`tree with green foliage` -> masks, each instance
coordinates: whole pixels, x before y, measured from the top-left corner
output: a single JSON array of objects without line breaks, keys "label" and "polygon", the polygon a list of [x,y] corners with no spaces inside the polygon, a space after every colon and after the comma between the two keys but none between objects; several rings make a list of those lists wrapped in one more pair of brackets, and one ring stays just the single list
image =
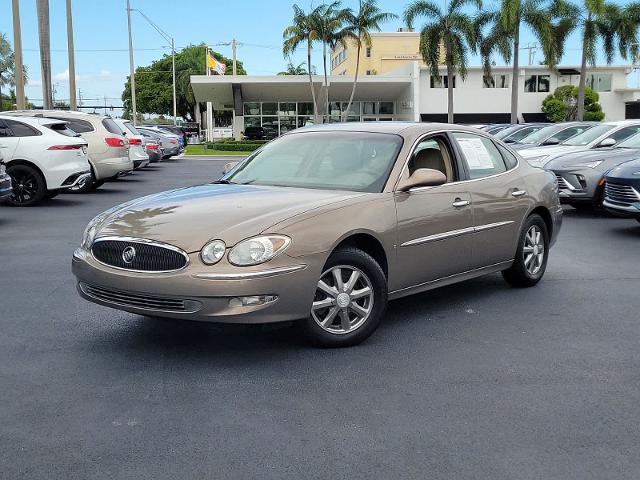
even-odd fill
[{"label": "tree with green foliage", "polygon": [[582,43],[581,64],[576,120],[587,119],[586,101],[587,63],[595,67],[598,47],[600,43],[607,64],[611,64],[617,51],[623,59],[636,59],[639,53],[637,31],[640,20],[640,3],[634,3],[624,6],[608,3],[603,0],[581,0],[581,6],[569,3],[564,5],[565,17],[572,19],[558,29],[558,43],[563,42],[570,33],[578,29]]},{"label": "tree with green foliage", "polygon": [[[172,115],[173,107],[172,78],[172,60],[171,55],[165,55],[160,59],[155,61],[149,66],[137,67],[135,75],[137,111],[141,113],[160,115]],[[176,53],[175,59],[176,69],[176,99],[178,115],[191,121],[195,118],[194,109],[195,101],[190,81],[191,75],[204,75],[206,71],[205,63],[206,45],[203,43],[199,45],[191,45]],[[126,82],[122,96],[124,107],[123,117],[129,118],[131,110],[131,97],[130,82],[129,77]],[[232,67],[232,59],[226,57],[219,53],[210,51],[212,56],[226,65],[229,72]],[[247,75],[241,61],[237,61],[237,74],[242,75]]]},{"label": "tree with green foliage", "polygon": [[404,16],[404,21],[411,28],[417,16],[424,16],[430,20],[422,28],[420,35],[420,53],[425,64],[429,67],[431,75],[438,78],[443,52],[447,75],[448,123],[454,123],[453,91],[456,72],[462,79],[466,78],[468,55],[469,51],[476,52],[480,42],[481,25],[476,18],[465,11],[466,4],[471,4],[478,9],[482,8],[481,0],[451,0],[444,9],[429,1],[417,0],[407,6]]},{"label": "tree with green foliage", "polygon": [[564,0],[501,0],[499,11],[489,13],[487,17],[493,21],[493,25],[483,38],[480,50],[483,60],[485,78],[489,78],[491,74],[491,56],[495,51],[508,63],[512,62],[511,111],[511,123],[518,123],[519,67],[520,34],[523,28],[527,28],[532,31],[542,48],[545,63],[553,70],[563,55],[564,38],[559,41],[560,34],[566,31],[566,24],[572,20],[565,15]]},{"label": "tree with green foliage", "polygon": [[363,45],[370,48],[372,44],[371,35],[372,31],[381,31],[382,27],[382,23],[398,17],[394,14],[389,12],[384,12],[377,6],[377,0],[359,0],[359,9],[355,14],[349,11],[347,13],[347,22],[346,29],[350,31],[356,44],[356,65],[354,79],[351,93],[349,101],[345,110],[342,114],[342,121],[346,121],[350,108],[354,98],[358,79],[360,62],[360,56]]},{"label": "tree with green foliage", "polygon": [[304,66],[304,62],[302,62],[297,65],[294,64],[291,58],[289,57],[286,70],[280,72],[277,74],[281,76],[290,75],[300,76],[303,75],[307,75],[307,70]]},{"label": "tree with green foliage", "polygon": [[[579,102],[579,86],[566,85],[556,88],[554,92],[546,97],[543,101],[542,106],[542,110],[545,114],[547,119],[552,122],[556,122],[573,121],[577,119]],[[605,115],[600,104],[598,103],[599,95],[589,87],[585,87],[583,105],[583,119],[590,121],[600,121],[604,119]]]}]

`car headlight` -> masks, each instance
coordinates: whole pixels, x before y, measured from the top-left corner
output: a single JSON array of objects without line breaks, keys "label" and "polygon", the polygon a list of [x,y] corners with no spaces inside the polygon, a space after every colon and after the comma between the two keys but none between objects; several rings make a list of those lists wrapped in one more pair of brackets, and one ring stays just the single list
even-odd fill
[{"label": "car headlight", "polygon": [[224,256],[226,249],[225,243],[221,240],[213,240],[204,245],[200,253],[201,260],[208,265],[213,265],[220,261],[220,259]]},{"label": "car headlight", "polygon": [[604,162],[602,161],[592,161],[588,162],[582,162],[569,165],[566,165],[565,168],[589,168],[594,169],[602,163]]},{"label": "car headlight", "polygon": [[89,223],[85,229],[82,237],[81,246],[84,250],[90,250],[92,244],[97,232],[97,225],[100,218],[96,217]]},{"label": "car headlight", "polygon": [[282,235],[267,235],[252,238],[242,241],[232,248],[228,255],[229,262],[234,265],[239,266],[248,266],[260,264],[269,261],[284,252],[291,242],[290,238]]}]

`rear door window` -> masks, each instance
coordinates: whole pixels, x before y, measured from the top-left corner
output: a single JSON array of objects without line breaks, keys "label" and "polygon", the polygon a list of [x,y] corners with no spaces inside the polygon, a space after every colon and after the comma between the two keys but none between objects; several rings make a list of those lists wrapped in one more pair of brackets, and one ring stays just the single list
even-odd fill
[{"label": "rear door window", "polygon": [[456,142],[465,163],[471,179],[476,179],[498,174],[506,171],[507,167],[503,158],[496,146],[490,139],[469,133],[454,132],[452,135]]},{"label": "rear door window", "polygon": [[26,137],[42,135],[39,131],[32,127],[23,123],[17,121],[11,120],[5,120],[6,125],[12,132],[14,137]]},{"label": "rear door window", "polygon": [[103,126],[107,129],[110,133],[118,135],[123,135],[124,133],[118,125],[110,118],[104,118],[102,121]]},{"label": "rear door window", "polygon": [[80,134],[83,133],[95,131],[92,125],[89,121],[73,118],[68,118],[51,116],[46,118],[53,118],[67,122],[69,128],[75,132]]},{"label": "rear door window", "polygon": [[79,134],[69,128],[68,128],[67,124],[63,123],[56,123],[54,124],[46,125],[46,127],[60,134],[70,137],[74,137],[79,136]]}]

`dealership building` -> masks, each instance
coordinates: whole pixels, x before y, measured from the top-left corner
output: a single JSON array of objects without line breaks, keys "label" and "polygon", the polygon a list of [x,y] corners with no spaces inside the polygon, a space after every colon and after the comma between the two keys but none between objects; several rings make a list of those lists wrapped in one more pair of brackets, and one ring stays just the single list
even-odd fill
[{"label": "dealership building", "polygon": [[[355,98],[347,117],[347,121],[447,121],[447,79],[445,67],[440,67],[440,75],[434,77],[422,62],[417,52],[419,35],[415,31],[374,34],[371,49],[363,49]],[[196,101],[203,104],[209,102],[214,111],[232,111],[234,137],[239,137],[246,126],[261,126],[275,136],[313,122],[312,95],[308,76],[265,76],[201,75],[191,77],[191,83]],[[466,79],[453,77],[455,122],[461,123],[510,122],[511,86],[512,67],[495,65],[491,80],[484,79],[482,67],[469,67]],[[607,120],[640,118],[640,89],[628,87],[628,78],[634,69],[626,64],[587,68],[587,84],[597,92]],[[543,65],[526,65],[518,70],[520,91],[518,109],[521,121],[544,121],[541,107],[543,99],[561,85],[579,85],[579,65],[562,65],[553,70]],[[328,78],[331,120],[339,122],[350,96],[355,68],[354,49],[348,45],[331,53],[331,74]],[[324,76],[313,75],[313,84],[320,109],[324,106],[323,96]],[[203,126],[207,116],[203,113]]]}]

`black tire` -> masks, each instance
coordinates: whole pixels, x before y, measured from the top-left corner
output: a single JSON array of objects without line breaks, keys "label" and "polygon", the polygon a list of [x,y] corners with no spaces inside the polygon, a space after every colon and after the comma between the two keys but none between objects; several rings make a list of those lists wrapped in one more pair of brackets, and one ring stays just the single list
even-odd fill
[{"label": "black tire", "polygon": [[104,185],[105,181],[106,180],[95,180],[93,183],[91,188],[93,189],[97,189]]},{"label": "black tire", "polygon": [[56,197],[60,194],[60,190],[48,190],[44,197],[47,199],[52,199]]},{"label": "black tire", "polygon": [[[356,248],[349,247],[339,249],[332,254],[325,265],[321,279],[336,267],[342,267],[341,272],[345,275],[344,282],[347,287],[351,272],[358,271],[358,279],[355,285],[360,287],[356,291],[362,292],[370,285],[371,296],[354,300],[349,299],[349,305],[343,308],[337,306],[324,309],[317,310],[306,319],[299,322],[305,337],[316,346],[331,348],[354,346],[364,341],[377,329],[383,317],[387,304],[387,283],[385,275],[382,269],[375,259],[365,252]],[[329,329],[333,327],[337,329],[342,327],[341,315],[353,316],[353,330],[340,333],[334,333],[320,326],[315,318],[320,316],[328,318],[329,311],[334,308],[340,313],[336,313],[333,321],[340,325],[326,325]],[[369,311],[368,315],[360,317],[351,308],[364,305]],[[314,301],[321,300],[322,291],[318,289]],[[355,269],[350,272],[349,268]]]},{"label": "black tire", "polygon": [[[518,241],[518,245],[513,265],[508,269],[501,272],[506,282],[515,287],[530,287],[536,285],[541,279],[545,273],[549,252],[549,237],[547,227],[541,216],[533,214],[528,217],[523,226]],[[541,262],[538,262],[539,267],[536,271],[531,265],[536,265],[537,258],[528,259],[528,255],[537,256],[539,253],[539,249],[532,252],[525,252],[525,247],[528,240],[527,237],[534,228],[541,233],[541,242],[544,248]]]},{"label": "black tire", "polygon": [[635,218],[635,219],[639,224],[640,222],[640,218]]},{"label": "black tire", "polygon": [[7,174],[12,178],[13,193],[6,202],[8,205],[15,206],[25,207],[34,205],[44,199],[47,192],[46,182],[38,170],[28,165],[19,164],[7,166]]}]

